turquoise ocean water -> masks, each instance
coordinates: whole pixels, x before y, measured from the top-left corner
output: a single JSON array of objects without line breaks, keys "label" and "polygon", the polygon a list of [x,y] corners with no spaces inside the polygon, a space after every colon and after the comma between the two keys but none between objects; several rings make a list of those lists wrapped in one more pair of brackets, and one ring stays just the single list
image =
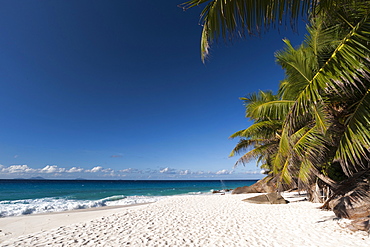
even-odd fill
[{"label": "turquoise ocean water", "polygon": [[5,217],[50,212],[55,212],[87,208],[118,205],[126,205],[150,202],[154,202],[173,195],[205,194],[210,193],[214,190],[232,189],[242,186],[248,186],[253,184],[258,180],[142,180],[138,181],[124,180],[0,180],[0,217]]}]

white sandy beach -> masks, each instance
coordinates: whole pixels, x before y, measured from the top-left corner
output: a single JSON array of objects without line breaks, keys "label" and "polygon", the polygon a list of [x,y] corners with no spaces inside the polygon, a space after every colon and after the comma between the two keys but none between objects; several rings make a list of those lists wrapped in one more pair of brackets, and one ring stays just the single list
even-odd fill
[{"label": "white sandy beach", "polygon": [[[175,196],[155,203],[131,207],[112,208],[101,210],[86,210],[71,212],[4,218],[0,219],[0,246],[7,246],[151,246],[275,246],[336,246],[370,246],[370,238],[366,232],[352,232],[342,227],[346,222],[333,220],[334,214],[329,211],[321,211],[317,207],[321,205],[307,202],[294,202],[284,205],[272,205],[250,204],[241,200],[253,195],[217,195]],[[286,199],[293,200],[292,194],[285,194]]]}]

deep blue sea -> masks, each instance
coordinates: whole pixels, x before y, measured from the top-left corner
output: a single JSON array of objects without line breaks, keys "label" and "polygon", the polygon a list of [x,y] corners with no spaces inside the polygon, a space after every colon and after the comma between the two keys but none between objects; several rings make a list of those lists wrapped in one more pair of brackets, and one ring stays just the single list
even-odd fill
[{"label": "deep blue sea", "polygon": [[55,212],[87,208],[120,205],[127,205],[141,203],[154,202],[170,196],[177,195],[202,194],[210,193],[214,190],[232,189],[242,186],[248,186],[253,184],[258,180],[151,180],[142,180],[138,181],[126,180],[0,180],[0,217],[4,217],[51,212]]}]

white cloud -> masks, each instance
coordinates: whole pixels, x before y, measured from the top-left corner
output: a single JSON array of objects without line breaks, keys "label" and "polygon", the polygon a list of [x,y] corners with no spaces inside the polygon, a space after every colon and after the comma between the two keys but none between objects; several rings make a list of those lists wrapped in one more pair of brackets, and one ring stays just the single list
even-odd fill
[{"label": "white cloud", "polygon": [[[86,170],[82,168],[77,168],[82,170],[79,171],[83,172],[82,171],[89,173],[103,173],[101,172],[106,173],[111,172],[114,170],[110,168],[104,169],[104,168],[100,166],[96,166],[96,167],[91,168],[93,169],[88,169]],[[77,172],[76,167],[75,168],[74,166],[75,170],[74,172]]]},{"label": "white cloud", "polygon": [[165,168],[160,170],[160,173],[171,174],[175,174],[176,173],[175,169],[174,169],[167,167]]},{"label": "white cloud", "polygon": [[99,166],[97,166],[93,168],[89,171],[94,173],[96,172],[99,172],[103,170],[103,167]]},{"label": "white cloud", "polygon": [[214,174],[219,175],[227,175],[232,174],[232,171],[229,171],[225,169],[218,171]]},{"label": "white cloud", "polygon": [[61,173],[66,171],[66,169],[64,168],[59,168],[55,165],[48,165],[46,166],[39,171],[42,173]]},{"label": "white cloud", "polygon": [[0,171],[3,173],[30,173],[35,171],[36,170],[29,167],[26,165],[14,165],[7,167],[0,165]]},{"label": "white cloud", "polygon": [[225,169],[217,171],[193,171],[189,169],[181,169],[183,170],[168,167],[157,169],[149,169],[151,168],[144,169],[130,168],[119,170],[115,170],[111,168],[105,168],[101,166],[95,166],[90,169],[77,167],[67,168],[59,167],[56,165],[46,165],[44,168],[34,169],[26,165],[12,165],[6,168],[4,165],[0,165],[0,173],[9,177],[27,177],[26,174],[29,174],[33,176],[42,176],[46,178],[60,177],[61,178],[71,178],[80,177],[89,179],[106,177],[117,178],[124,177],[132,179],[148,179],[151,177],[157,179],[176,178],[180,179],[191,178],[210,178],[231,176],[236,177],[260,175],[258,170],[252,170],[240,172]]},{"label": "white cloud", "polygon": [[191,171],[189,170],[182,170],[181,172],[180,170],[180,175],[187,175],[191,174]]},{"label": "white cloud", "polygon": [[137,169],[131,168],[126,168],[128,169],[119,170],[119,172],[124,173],[142,173],[143,171]]},{"label": "white cloud", "polygon": [[169,169],[168,167],[166,168],[165,168],[161,170],[160,169],[160,173],[165,173],[170,170]]},{"label": "white cloud", "polygon": [[110,171],[110,173],[107,173],[102,176],[104,177],[117,177],[120,175],[116,175],[114,170],[110,169],[108,169],[104,172],[106,172]]},{"label": "white cloud", "polygon": [[132,173],[133,168],[132,170],[132,168],[128,168],[126,169],[120,170],[120,172],[125,173]]},{"label": "white cloud", "polygon": [[71,173],[75,173],[82,172],[85,170],[82,168],[73,167],[68,170],[66,170],[66,172]]}]

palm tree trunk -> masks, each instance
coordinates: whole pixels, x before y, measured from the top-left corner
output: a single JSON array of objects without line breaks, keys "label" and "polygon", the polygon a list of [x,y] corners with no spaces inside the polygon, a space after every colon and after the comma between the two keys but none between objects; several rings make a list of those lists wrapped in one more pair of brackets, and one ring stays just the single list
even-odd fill
[{"label": "palm tree trunk", "polygon": [[337,182],[336,182],[328,177],[329,176],[326,176],[320,173],[315,169],[312,170],[312,171],[314,175],[315,175],[332,189],[337,187],[338,186]]},{"label": "palm tree trunk", "polygon": [[317,203],[322,203],[323,201],[322,194],[322,190],[319,185],[318,180],[309,188],[309,191],[307,191],[308,195],[308,199],[310,202]]}]

